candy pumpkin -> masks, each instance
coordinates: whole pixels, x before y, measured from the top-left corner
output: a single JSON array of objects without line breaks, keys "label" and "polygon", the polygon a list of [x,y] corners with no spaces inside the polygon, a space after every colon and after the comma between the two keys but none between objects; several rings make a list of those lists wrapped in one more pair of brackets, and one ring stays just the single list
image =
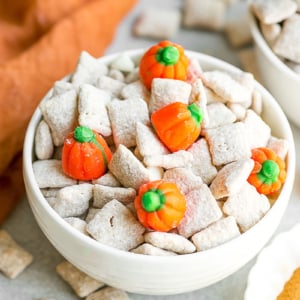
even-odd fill
[{"label": "candy pumpkin", "polygon": [[108,146],[105,141],[100,135],[89,128],[84,126],[78,126],[75,130],[66,137],[64,143],[62,153],[62,166],[64,173],[75,179],[82,180],[90,180],[98,178],[106,172],[108,164],[112,156],[112,154]]},{"label": "candy pumpkin", "polygon": [[185,81],[187,77],[187,73],[189,61],[187,57],[184,53],[183,47],[177,44],[173,43],[169,41],[163,41],[153,46],[147,50],[141,59],[140,63],[139,68],[140,77],[145,86],[149,89],[151,88],[152,78],[165,78],[181,80]]},{"label": "candy pumpkin", "polygon": [[189,105],[179,102],[174,102],[152,113],[151,117],[151,121],[154,128],[157,134],[161,140],[170,151],[174,152],[180,150],[184,150],[188,148],[198,137],[200,133],[201,129],[201,122],[203,118],[203,114],[199,106],[194,103]]},{"label": "candy pumpkin", "polygon": [[178,226],[184,216],[186,208],[186,199],[175,183],[166,182],[162,180],[157,180],[145,184],[140,187],[138,194],[134,202],[138,218],[141,224],[150,229],[160,231],[166,232]]},{"label": "candy pumpkin", "polygon": [[265,147],[258,148],[252,149],[252,157],[251,157],[254,161],[254,166],[252,172],[248,178],[248,182],[254,186],[259,193],[267,195],[271,194],[279,190],[284,182],[286,178],[285,163],[282,159],[275,154],[275,152],[270,149]]}]

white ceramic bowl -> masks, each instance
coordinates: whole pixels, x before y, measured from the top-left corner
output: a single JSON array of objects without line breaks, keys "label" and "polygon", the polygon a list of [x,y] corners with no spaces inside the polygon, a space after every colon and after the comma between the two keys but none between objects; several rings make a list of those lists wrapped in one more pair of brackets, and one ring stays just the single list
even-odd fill
[{"label": "white ceramic bowl", "polygon": [[256,20],[253,15],[249,13],[250,26],[255,45],[256,58],[261,77],[264,85],[271,93],[279,103],[288,117],[295,125],[300,126],[300,119],[299,115],[300,107],[300,75],[298,75],[276,56],[265,40],[258,27]]},{"label": "white ceramic bowl", "polygon": [[285,282],[289,280],[296,268],[300,267],[300,244],[299,240],[300,232],[300,222],[288,231],[278,234],[274,239],[270,245],[263,249],[258,256],[255,264],[252,268],[249,274],[247,288],[245,292],[244,300],[275,300],[284,287]]},{"label": "white ceramic bowl", "polygon": [[[24,177],[28,198],[34,215],[39,225],[52,244],[63,256],[80,269],[90,275],[112,286],[132,292],[143,294],[173,294],[191,291],[210,285],[228,276],[240,268],[255,256],[270,238],[274,232],[282,217],[288,203],[294,181],[295,155],[293,136],[288,122],[280,107],[271,95],[260,85],[256,82],[256,87],[263,96],[264,119],[272,128],[274,135],[288,140],[290,147],[287,162],[287,178],[279,198],[271,209],[261,221],[239,237],[218,247],[202,252],[172,257],[160,257],[140,255],[119,250],[102,244],[78,232],[63,220],[49,205],[41,193],[34,176],[32,165],[34,157],[34,137],[36,128],[41,118],[41,113],[39,109],[35,111],[27,130],[24,147]],[[240,72],[237,68],[215,58],[186,50],[189,57],[196,57],[205,69],[216,69],[225,70],[233,73]],[[142,49],[127,52],[133,59],[142,55]],[[102,57],[103,62],[110,63],[118,54]]]}]

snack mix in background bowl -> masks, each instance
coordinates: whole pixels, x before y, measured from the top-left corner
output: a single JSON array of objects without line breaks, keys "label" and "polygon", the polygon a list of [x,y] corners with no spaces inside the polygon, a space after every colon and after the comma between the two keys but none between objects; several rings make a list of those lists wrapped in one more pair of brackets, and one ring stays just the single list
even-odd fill
[{"label": "snack mix in background bowl", "polygon": [[37,222],[50,241],[65,258],[87,274],[112,286],[131,292],[162,295],[187,292],[210,285],[232,274],[256,255],[270,238],[278,225],[288,203],[294,180],[295,158],[294,142],[288,121],[274,98],[247,73],[213,57],[190,51],[185,51],[182,46],[168,41],[163,41],[145,50],[133,50],[96,59],[83,51],[74,73],[54,85],[35,112],[27,130],[24,147],[24,178],[29,201]]},{"label": "snack mix in background bowl", "polygon": [[298,112],[300,108],[300,93],[299,91],[300,81],[300,6],[299,1],[289,0],[269,0],[265,1],[257,0],[249,0],[250,22],[251,31],[255,44],[256,56],[261,77],[266,87],[280,104],[290,120],[298,126],[300,126],[300,120]]}]

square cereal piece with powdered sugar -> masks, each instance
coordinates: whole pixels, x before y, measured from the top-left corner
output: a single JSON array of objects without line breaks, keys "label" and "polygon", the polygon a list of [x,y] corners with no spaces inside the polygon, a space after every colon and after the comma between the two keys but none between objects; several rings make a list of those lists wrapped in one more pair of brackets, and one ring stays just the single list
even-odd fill
[{"label": "square cereal piece with powdered sugar", "polygon": [[113,155],[110,161],[108,166],[110,171],[118,180],[124,187],[130,187],[136,190],[143,184],[149,181],[149,171],[145,167],[134,155],[130,150],[123,145],[119,145],[116,151]]},{"label": "square cereal piece with powdered sugar", "polygon": [[173,256],[177,255],[176,253],[162,249],[158,247],[156,247],[148,243],[144,243],[136,248],[135,248],[130,251],[131,252],[138,254],[148,255],[153,256]]},{"label": "square cereal piece with powdered sugar", "polygon": [[180,235],[173,233],[161,232],[155,231],[151,231],[153,232],[148,232],[144,234],[145,242],[152,244],[152,245],[165,250],[174,252],[180,254],[186,254],[195,252],[196,249],[194,244],[184,237]]},{"label": "square cereal piece with powdered sugar", "polygon": [[239,160],[225,165],[218,173],[210,185],[210,189],[213,195],[216,199],[220,199],[224,197],[238,193],[241,188],[247,180],[254,166],[254,161],[249,158]]},{"label": "square cereal piece with powdered sugar", "polygon": [[188,28],[202,28],[210,30],[220,31],[224,28],[226,13],[226,5],[223,0],[206,1],[188,0],[184,0],[184,6],[183,25]]},{"label": "square cereal piece with powdered sugar", "polygon": [[144,234],[145,229],[136,219],[128,208],[118,201],[116,200],[112,200],[103,206],[102,208],[88,224],[87,226],[87,230],[91,236],[101,243],[123,250],[127,251],[131,249],[135,248],[144,241],[143,232]]},{"label": "square cereal piece with powdered sugar", "polygon": [[193,156],[193,162],[191,166],[193,173],[202,178],[203,182],[207,184],[210,184],[212,180],[213,180],[217,173],[217,171],[216,167],[212,164],[212,160],[211,156],[206,139],[204,138],[200,138],[197,142],[193,143],[191,147],[189,147],[187,151],[191,153]]},{"label": "square cereal piece with powdered sugar", "polygon": [[83,183],[76,185],[68,186],[63,188],[58,192],[56,197],[56,201],[53,208],[60,216],[65,218],[68,217],[74,217],[79,216],[83,214],[87,211],[89,207],[89,203],[93,196],[93,185],[88,183]]},{"label": "square cereal piece with powdered sugar", "polygon": [[136,142],[139,152],[140,153],[142,157],[149,155],[163,154],[167,154],[170,152],[169,151],[159,139],[153,130],[148,126],[140,122],[136,122]]},{"label": "square cereal piece with powdered sugar", "polygon": [[240,122],[235,122],[237,123],[227,124],[219,127],[206,130],[205,135],[208,142],[209,147],[212,158],[213,163],[215,166],[219,166],[238,160],[248,158],[251,156],[251,152],[247,137],[247,132],[244,123]]},{"label": "square cereal piece with powdered sugar", "polygon": [[248,141],[248,143],[251,149],[259,147],[264,147],[268,144],[267,143],[271,136],[271,129],[269,125],[263,121],[263,119],[252,110],[248,109],[246,112],[245,118],[242,122],[244,123],[246,132],[246,137]]},{"label": "square cereal piece with powdered sugar", "polygon": [[150,37],[156,39],[170,39],[174,37],[178,30],[180,25],[181,19],[181,15],[179,9],[167,9],[169,10],[158,8],[147,8],[146,10],[142,11],[136,20],[133,27],[133,31],[136,36],[145,37]]},{"label": "square cereal piece with powdered sugar", "polygon": [[71,82],[75,87],[79,87],[81,84],[86,83],[93,85],[96,85],[97,82],[100,77],[107,74],[108,70],[108,67],[103,63],[85,51],[82,51],[79,58],[76,69],[71,78]]},{"label": "square cereal piece with powdered sugar", "polygon": [[32,261],[33,259],[32,255],[16,243],[9,233],[4,230],[0,230],[0,271],[8,277],[12,279],[16,278]]},{"label": "square cereal piece with powdered sugar", "polygon": [[83,272],[78,269],[69,262],[67,261],[63,261],[56,266],[56,271],[63,280],[67,282],[79,297],[85,297],[91,293],[97,290],[105,285],[104,283],[93,278],[89,276]]},{"label": "square cereal piece with powdered sugar", "polygon": [[237,121],[241,121],[245,118],[246,112],[246,108],[242,105],[238,103],[228,103],[227,106],[231,111],[235,114],[236,118]]},{"label": "square cereal piece with powdered sugar", "polygon": [[274,151],[282,160],[285,160],[287,153],[288,153],[289,145],[288,141],[284,139],[277,138],[273,136],[272,135],[268,141],[267,146],[267,147]]},{"label": "square cereal piece with powdered sugar", "polygon": [[115,58],[113,60],[110,64],[110,68],[114,70],[118,70],[122,72],[128,73],[133,71],[135,67],[134,61],[131,58],[127,53],[121,53]]},{"label": "square cereal piece with powdered sugar", "polygon": [[121,144],[127,147],[132,147],[136,145],[136,123],[140,122],[144,124],[149,124],[149,115],[147,105],[145,101],[141,99],[135,98],[131,99],[121,100],[113,100],[108,106],[109,117],[111,122],[112,129],[114,141],[117,146]]},{"label": "square cereal piece with powdered sugar", "polygon": [[216,93],[217,95],[226,100],[226,102],[241,103],[251,103],[252,90],[250,92],[249,88],[242,84],[234,78],[228,73],[221,71],[216,70],[214,71],[209,71],[204,73],[204,84]]},{"label": "square cereal piece with powdered sugar", "polygon": [[195,234],[191,238],[192,242],[194,243],[198,251],[204,251],[222,244],[233,239],[234,238],[239,236],[240,232],[234,217],[230,216],[229,217],[223,218],[210,225],[206,228]]},{"label": "square cereal piece with powdered sugar", "polygon": [[236,121],[236,117],[234,113],[222,103],[216,102],[217,103],[212,103],[208,105],[207,106],[207,112],[209,121],[208,125],[205,126],[205,128],[213,128],[221,126],[226,124],[235,122]]},{"label": "square cereal piece with powdered sugar", "polygon": [[200,188],[192,191],[186,195],[187,203],[187,208],[184,217],[178,227],[177,227],[179,234],[187,238],[188,238],[200,230],[205,228],[212,223],[218,220],[222,217],[222,212],[218,205],[216,200],[213,196],[210,190],[206,184],[202,184]]},{"label": "square cereal piece with powdered sugar", "polygon": [[289,0],[255,0],[250,3],[250,9],[261,22],[268,24],[278,23],[284,20],[289,17],[295,13],[297,9],[297,5],[295,1]]},{"label": "square cereal piece with powdered sugar", "polygon": [[112,97],[120,98],[121,97],[121,93],[122,89],[127,85],[124,82],[114,79],[108,76],[101,76],[98,80],[96,86],[98,88],[102,90],[104,90],[110,93]]},{"label": "square cereal piece with powdered sugar", "polygon": [[89,295],[86,299],[87,300],[128,300],[130,299],[125,291],[111,287],[107,286]]},{"label": "square cereal piece with powdered sugar", "polygon": [[63,80],[56,81],[53,86],[53,92],[52,96],[56,96],[62,94],[75,88],[73,84],[63,79]]},{"label": "square cereal piece with powdered sugar", "polygon": [[65,137],[75,128],[77,121],[78,114],[77,109],[77,94],[75,90],[71,90],[62,94],[55,96],[44,102],[40,106],[43,116],[45,120],[49,126],[51,130],[54,145],[59,146],[63,145]]},{"label": "square cereal piece with powdered sugar", "polygon": [[135,189],[131,188],[117,187],[112,187],[96,184],[93,189],[93,206],[97,208],[101,208],[107,203],[114,199],[118,200],[119,201],[124,204],[127,204],[131,202],[135,199],[136,193]]},{"label": "square cereal piece with powdered sugar", "polygon": [[258,193],[255,188],[247,182],[241,187],[240,191],[236,194],[229,196],[223,206],[224,213],[235,218],[241,229],[243,233],[256,224],[266,213],[270,209],[270,205],[269,201],[267,197]]},{"label": "square cereal piece with powdered sugar", "polygon": [[51,134],[50,129],[47,123],[43,120],[41,120],[38,125],[36,130],[35,137],[35,153],[38,159],[41,160],[50,159],[53,155],[54,151],[54,147]]},{"label": "square cereal piece with powdered sugar", "polygon": [[137,80],[124,86],[122,90],[121,91],[121,97],[125,99],[132,98],[138,98],[143,99],[147,104],[149,101],[150,97],[150,93],[143,83],[142,84],[141,80]]},{"label": "square cereal piece with powdered sugar", "polygon": [[300,51],[299,47],[300,41],[300,14],[295,14],[284,21],[282,30],[273,46],[273,51],[278,55],[294,62],[300,63]]},{"label": "square cereal piece with powdered sugar", "polygon": [[108,73],[108,75],[109,77],[122,82],[125,82],[125,77],[124,73],[116,69],[110,69]]},{"label": "square cereal piece with powdered sugar", "polygon": [[63,219],[74,228],[80,232],[86,235],[88,235],[87,231],[86,230],[86,225],[87,225],[86,221],[83,220],[77,217],[68,217]]},{"label": "square cereal piece with powdered sugar", "polygon": [[97,184],[106,186],[115,187],[120,187],[121,185],[121,184],[117,179],[111,172],[108,172],[106,173],[97,179],[93,180],[92,179],[92,184]]},{"label": "square cereal piece with powdered sugar", "polygon": [[76,185],[77,181],[65,175],[62,169],[62,165],[61,160],[51,159],[49,160],[38,160],[33,162],[33,171],[39,188],[59,188],[71,185]]},{"label": "square cereal piece with powdered sugar", "polygon": [[168,182],[172,182],[176,184],[183,194],[187,194],[192,190],[200,188],[200,187],[203,183],[202,179],[198,176],[193,173],[191,169],[182,167],[183,168],[173,168],[166,171],[163,176],[163,179]]},{"label": "square cereal piece with powdered sugar", "polygon": [[180,102],[188,104],[191,91],[191,85],[183,81],[179,80],[170,79],[162,78],[154,78],[152,82],[151,91],[151,96],[149,102],[149,109],[150,113],[160,109],[165,106],[174,102]]},{"label": "square cereal piece with powdered sugar", "polygon": [[110,122],[108,115],[107,108],[106,108],[111,99],[111,97],[109,93],[105,91],[88,84],[84,84],[79,87],[78,102],[78,106],[79,116],[78,121],[80,126],[86,126],[96,131],[104,136],[110,136],[112,133]]},{"label": "square cereal piece with powdered sugar", "polygon": [[182,167],[186,167],[191,165],[193,159],[193,155],[187,151],[183,150],[179,150],[170,154],[164,154],[148,155],[144,157],[144,164],[149,167],[161,167],[165,169],[177,168]]}]

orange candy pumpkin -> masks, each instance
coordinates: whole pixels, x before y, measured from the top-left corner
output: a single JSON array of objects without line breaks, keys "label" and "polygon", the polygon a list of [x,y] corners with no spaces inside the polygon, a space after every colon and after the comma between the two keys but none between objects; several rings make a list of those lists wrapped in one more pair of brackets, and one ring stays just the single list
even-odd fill
[{"label": "orange candy pumpkin", "polygon": [[66,175],[78,180],[90,180],[98,178],[106,172],[108,164],[112,156],[112,154],[108,146],[105,141],[100,135],[89,128],[84,126],[78,126],[74,131],[67,136],[64,142],[62,153],[62,168]]},{"label": "orange candy pumpkin", "polygon": [[184,53],[183,47],[177,44],[173,43],[169,41],[161,41],[161,42],[153,46],[148,50],[146,52],[141,59],[139,69],[140,77],[145,86],[149,89],[151,88],[152,78],[167,78],[181,80],[185,81],[187,77],[187,73],[189,61],[187,57]]},{"label": "orange candy pumpkin", "polygon": [[188,148],[198,137],[200,133],[201,129],[201,122],[203,118],[203,114],[199,106],[194,103],[189,105],[179,102],[174,102],[152,113],[151,117],[151,121],[154,128],[157,134],[161,140],[170,151],[174,152],[180,150],[184,150]]},{"label": "orange candy pumpkin", "polygon": [[162,180],[157,180],[140,186],[139,192],[134,202],[138,218],[142,225],[150,229],[158,231],[166,232],[178,226],[184,216],[186,209],[186,199],[175,183],[166,182]]},{"label": "orange candy pumpkin", "polygon": [[285,162],[279,157],[271,149],[264,147],[252,149],[252,158],[255,162],[253,170],[248,178],[248,182],[254,186],[259,193],[267,195],[277,192],[285,181],[286,177]]}]

